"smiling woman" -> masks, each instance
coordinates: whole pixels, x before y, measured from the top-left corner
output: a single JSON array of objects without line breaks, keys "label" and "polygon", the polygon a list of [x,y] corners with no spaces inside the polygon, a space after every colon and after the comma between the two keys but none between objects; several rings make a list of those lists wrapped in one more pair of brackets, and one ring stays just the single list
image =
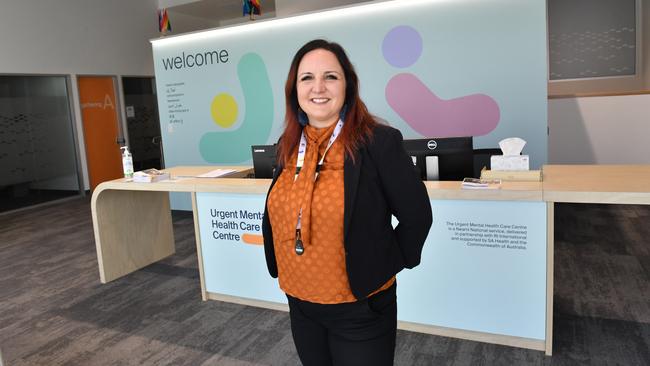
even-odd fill
[{"label": "smiling woman", "polygon": [[[432,222],[431,208],[427,193],[402,145],[402,136],[398,130],[377,123],[360,98],[357,74],[341,45],[323,40],[314,40],[303,46],[294,57],[285,86],[286,105],[285,128],[279,144],[278,166],[268,195],[262,230],[267,264],[271,276],[278,277],[280,286],[288,298],[293,338],[303,365],[392,365],[395,346],[397,305],[395,274],[405,268],[411,268],[419,264],[423,244]],[[395,229],[390,222],[393,215],[400,221]]]},{"label": "smiling woman", "polygon": [[316,49],[306,54],[302,60],[298,69],[297,93],[299,106],[307,116],[309,124],[317,128],[323,128],[328,127],[337,122],[345,100],[345,91],[346,83],[344,73],[334,54],[324,49]]}]

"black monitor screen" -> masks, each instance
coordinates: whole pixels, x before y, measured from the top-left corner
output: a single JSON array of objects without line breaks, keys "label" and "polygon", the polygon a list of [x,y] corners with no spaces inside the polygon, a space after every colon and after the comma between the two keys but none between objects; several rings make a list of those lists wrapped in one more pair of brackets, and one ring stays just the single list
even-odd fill
[{"label": "black monitor screen", "polygon": [[252,156],[254,172],[255,178],[272,178],[274,170],[276,167],[276,145],[255,145],[251,147],[252,149]]},{"label": "black monitor screen", "polygon": [[[431,179],[435,180],[437,175],[438,180],[452,180],[457,181],[474,175],[473,168],[473,141],[472,137],[454,137],[452,138],[436,138],[424,139],[404,140],[403,145],[406,151],[414,160],[414,164],[419,171],[420,175],[423,180],[427,180],[427,175]],[[427,157],[437,156],[437,169],[434,165],[435,163],[434,159],[429,159],[429,165],[427,168]]]}]

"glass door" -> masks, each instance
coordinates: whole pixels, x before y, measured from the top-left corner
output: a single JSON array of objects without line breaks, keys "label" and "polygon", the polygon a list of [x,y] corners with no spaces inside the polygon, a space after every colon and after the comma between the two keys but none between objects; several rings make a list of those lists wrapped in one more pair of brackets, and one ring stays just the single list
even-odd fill
[{"label": "glass door", "polygon": [[75,135],[71,113],[67,78],[63,76],[46,76],[0,75],[0,212],[7,211],[58,199],[82,194],[78,170]]},{"label": "glass door", "polygon": [[151,168],[161,169],[165,166],[162,157],[162,142],[161,138],[154,78],[150,77],[123,77],[122,80],[126,113],[129,146],[133,156],[134,170],[141,170]]}]

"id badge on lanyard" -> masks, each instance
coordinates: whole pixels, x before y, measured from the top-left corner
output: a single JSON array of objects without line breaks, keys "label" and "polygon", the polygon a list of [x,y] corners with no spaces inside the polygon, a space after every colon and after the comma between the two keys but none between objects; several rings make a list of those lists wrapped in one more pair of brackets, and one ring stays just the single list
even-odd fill
[{"label": "id badge on lanyard", "polygon": [[[327,146],[316,168],[314,179],[315,182],[317,180],[326,155],[330,148],[333,144],[343,128],[344,121],[340,118],[330,138]],[[300,144],[299,146],[294,181],[296,181],[304,163],[307,145],[307,141],[303,130],[301,137]],[[301,207],[298,215],[298,219],[296,229],[295,251],[297,255],[302,255],[305,249],[301,237],[301,225],[302,207]]]}]

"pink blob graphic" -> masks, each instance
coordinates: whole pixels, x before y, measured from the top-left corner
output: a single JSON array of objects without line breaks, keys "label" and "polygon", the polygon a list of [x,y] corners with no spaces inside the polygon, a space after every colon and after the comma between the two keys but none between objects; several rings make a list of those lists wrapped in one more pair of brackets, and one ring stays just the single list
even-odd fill
[{"label": "pink blob graphic", "polygon": [[426,137],[445,137],[478,136],[487,134],[496,128],[500,119],[500,109],[495,100],[486,94],[474,94],[447,100],[440,99],[414,75],[409,73],[402,73],[394,76],[388,83],[385,90],[386,100],[393,110],[417,132]]}]

